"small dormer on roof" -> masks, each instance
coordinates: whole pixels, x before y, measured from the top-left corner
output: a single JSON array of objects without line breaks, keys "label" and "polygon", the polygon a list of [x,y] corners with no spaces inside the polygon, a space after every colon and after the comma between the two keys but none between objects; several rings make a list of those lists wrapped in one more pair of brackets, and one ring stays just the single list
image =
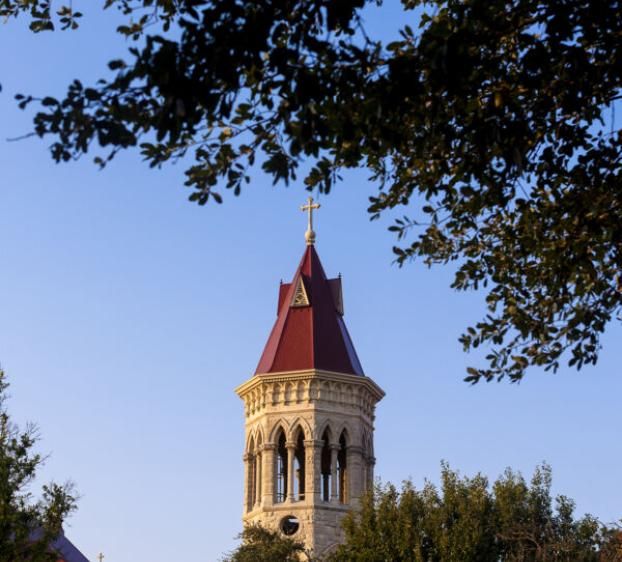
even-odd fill
[{"label": "small dormer on roof", "polygon": [[304,280],[301,276],[297,281],[296,287],[293,294],[293,298],[291,304],[292,307],[310,306],[309,298],[305,287]]}]

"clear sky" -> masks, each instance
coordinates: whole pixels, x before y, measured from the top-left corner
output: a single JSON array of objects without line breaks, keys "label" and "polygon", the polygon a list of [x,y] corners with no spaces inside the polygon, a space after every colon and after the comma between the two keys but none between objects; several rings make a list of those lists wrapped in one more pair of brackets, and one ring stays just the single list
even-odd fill
[{"label": "clear sky", "polygon": [[[115,16],[90,11],[78,32],[32,35],[19,20],[0,26],[0,290],[0,360],[11,382],[9,409],[19,423],[38,422],[42,434],[41,451],[51,453],[40,481],[74,479],[83,498],[66,531],[76,545],[92,560],[102,550],[108,562],[215,561],[233,546],[241,527],[242,489],[243,407],[233,389],[252,375],[274,320],[279,279],[290,279],[304,250],[305,216],[297,209],[307,196],[301,185],[274,188],[258,171],[241,197],[226,196],[224,204],[200,208],[186,201],[182,167],[147,170],[136,153],[122,154],[102,173],[87,160],[55,166],[41,140],[4,141],[28,131],[30,118],[12,100],[14,93],[59,94],[75,76],[87,83],[101,76],[106,61],[123,53],[127,45],[114,34]],[[369,222],[366,214],[367,196],[375,191],[364,171],[351,172],[329,197],[323,197],[316,221],[317,249],[328,276],[343,273],[346,321],[365,371],[388,393],[377,409],[376,441],[377,477],[398,483],[409,476],[420,486],[426,477],[436,482],[441,458],[468,475],[480,470],[494,478],[508,465],[529,474],[544,459],[553,466],[555,491],[576,498],[579,513],[590,512],[608,522],[622,517],[620,422],[622,390],[621,326],[610,326],[597,368],[551,374],[532,370],[522,384],[481,384],[471,388],[462,381],[466,368],[478,359],[464,354],[457,339],[462,329],[482,316],[482,294],[457,294],[450,289],[451,269],[414,264],[401,269],[393,265],[388,221]],[[392,5],[369,17],[374,32],[385,35],[403,22]]]}]

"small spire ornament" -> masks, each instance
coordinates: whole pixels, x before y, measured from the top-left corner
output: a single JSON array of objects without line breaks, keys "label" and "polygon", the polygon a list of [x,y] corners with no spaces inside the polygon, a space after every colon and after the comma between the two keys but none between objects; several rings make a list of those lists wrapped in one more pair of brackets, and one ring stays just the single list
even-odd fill
[{"label": "small spire ornament", "polygon": [[318,203],[314,203],[313,197],[308,197],[306,204],[301,206],[300,209],[308,212],[308,226],[305,235],[306,245],[314,245],[315,241],[315,233],[313,230],[313,211],[319,209],[321,205]]}]

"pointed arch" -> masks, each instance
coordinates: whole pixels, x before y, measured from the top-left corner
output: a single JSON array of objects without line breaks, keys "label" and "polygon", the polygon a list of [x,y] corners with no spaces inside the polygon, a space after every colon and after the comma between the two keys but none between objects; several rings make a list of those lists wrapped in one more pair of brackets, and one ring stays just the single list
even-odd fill
[{"label": "pointed arch", "polygon": [[276,446],[276,469],[274,486],[275,496],[275,503],[281,503],[286,500],[288,492],[288,455],[286,445],[286,434],[284,428],[280,425],[276,425],[277,429],[274,437]]},{"label": "pointed arch", "polygon": [[256,502],[257,494],[256,484],[257,482],[257,458],[255,450],[255,442],[254,435],[251,434],[246,457],[247,469],[247,474],[246,478],[247,484],[246,488],[247,492],[246,505],[247,511],[252,511]]},{"label": "pointed arch", "polygon": [[293,496],[295,500],[300,501],[305,500],[306,478],[306,456],[305,433],[303,427],[299,424],[293,426],[293,442],[295,443],[294,456],[294,465]]},{"label": "pointed arch", "polygon": [[322,442],[322,446],[320,456],[320,466],[321,488],[320,486],[321,499],[326,502],[330,501],[330,496],[332,477],[332,461],[331,444],[333,437],[329,421],[327,420],[324,425],[319,438]]},{"label": "pointed arch", "polygon": [[297,437],[297,433],[299,429],[303,431],[305,439],[311,439],[313,434],[310,426],[308,421],[304,417],[300,416],[290,423],[288,434],[287,436],[289,440],[294,441]]},{"label": "pointed arch", "polygon": [[326,419],[318,428],[314,437],[318,440],[321,440],[326,430],[328,430],[331,442],[335,435],[332,429],[335,425],[331,419]]},{"label": "pointed arch", "polygon": [[262,486],[263,476],[263,430],[260,425],[256,427],[255,434],[255,443],[256,447],[255,460],[255,503],[261,506],[261,502],[263,490]]},{"label": "pointed arch", "polygon": [[247,453],[251,452],[251,443],[255,441],[254,437],[255,433],[254,429],[253,429],[248,433],[245,446],[245,452]]},{"label": "pointed arch", "polygon": [[335,433],[335,437],[336,443],[344,432],[345,432],[347,443],[349,445],[355,444],[355,434],[350,423],[347,421],[343,421],[338,427]]},{"label": "pointed arch", "polygon": [[245,446],[245,452],[250,452],[250,444],[252,439],[254,442],[255,448],[258,448],[259,445],[264,443],[264,434],[263,429],[261,425],[256,425],[250,430],[247,436]]},{"label": "pointed arch", "polygon": [[259,424],[255,426],[254,430],[254,434],[255,442],[257,446],[264,443],[264,432],[263,428],[261,424]]},{"label": "pointed arch", "polygon": [[351,434],[348,430],[346,424],[343,424],[340,429],[339,433],[337,434],[339,435],[338,442],[341,443],[343,439],[343,441],[348,447],[351,443]]},{"label": "pointed arch", "polygon": [[337,455],[337,496],[340,503],[344,504],[349,501],[348,487],[349,485],[349,475],[347,457],[347,449],[350,443],[348,439],[348,434],[345,428],[340,432],[338,443],[339,447]]},{"label": "pointed arch", "polygon": [[289,430],[289,425],[284,418],[279,418],[273,425],[269,433],[267,442],[270,443],[276,444],[276,437],[280,428],[283,430],[287,437]]},{"label": "pointed arch", "polygon": [[295,443],[301,436],[303,440],[306,439],[308,434],[304,427],[300,423],[291,424],[292,426],[290,433],[290,440]]}]

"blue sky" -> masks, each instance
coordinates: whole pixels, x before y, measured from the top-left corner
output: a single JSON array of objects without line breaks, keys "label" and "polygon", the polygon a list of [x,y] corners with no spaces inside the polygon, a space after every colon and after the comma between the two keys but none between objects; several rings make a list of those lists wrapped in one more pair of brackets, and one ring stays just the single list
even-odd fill
[{"label": "blue sky", "polygon": [[[41,451],[51,453],[40,479],[74,480],[82,496],[77,514],[69,521],[68,535],[90,559],[103,550],[107,562],[190,560],[214,561],[231,548],[241,527],[243,409],[232,389],[252,375],[274,320],[279,279],[289,280],[304,250],[305,216],[297,209],[307,196],[301,185],[272,187],[269,179],[258,173],[241,197],[225,196],[225,204],[200,208],[186,201],[182,167],[147,170],[136,153],[122,154],[102,173],[87,160],[55,166],[42,140],[4,141],[28,131],[29,115],[16,109],[14,93],[60,94],[71,79],[79,77],[86,83],[99,77],[108,59],[123,54],[127,44],[113,33],[116,15],[88,12],[78,32],[32,35],[19,20],[1,26],[0,105],[0,360],[11,381],[10,410],[18,422],[37,421],[42,433]],[[364,171],[351,172],[322,204],[316,220],[317,248],[328,276],[343,273],[346,321],[365,371],[388,393],[378,408],[376,433],[377,477],[397,483],[410,476],[418,486],[427,478],[437,480],[441,458],[467,474],[481,471],[495,478],[508,465],[527,474],[544,459],[553,466],[555,491],[576,498],[578,509],[610,522],[622,516],[620,417],[621,326],[608,330],[599,364],[579,373],[564,369],[554,375],[532,370],[521,385],[491,384],[471,387],[462,382],[466,367],[477,360],[463,353],[457,339],[463,328],[481,317],[483,294],[458,294],[449,289],[451,270],[414,264],[399,270],[392,262],[392,236],[386,231],[387,221],[370,222],[366,216],[367,198],[374,190]],[[375,31],[384,35],[403,22],[392,4],[369,20]]]}]

